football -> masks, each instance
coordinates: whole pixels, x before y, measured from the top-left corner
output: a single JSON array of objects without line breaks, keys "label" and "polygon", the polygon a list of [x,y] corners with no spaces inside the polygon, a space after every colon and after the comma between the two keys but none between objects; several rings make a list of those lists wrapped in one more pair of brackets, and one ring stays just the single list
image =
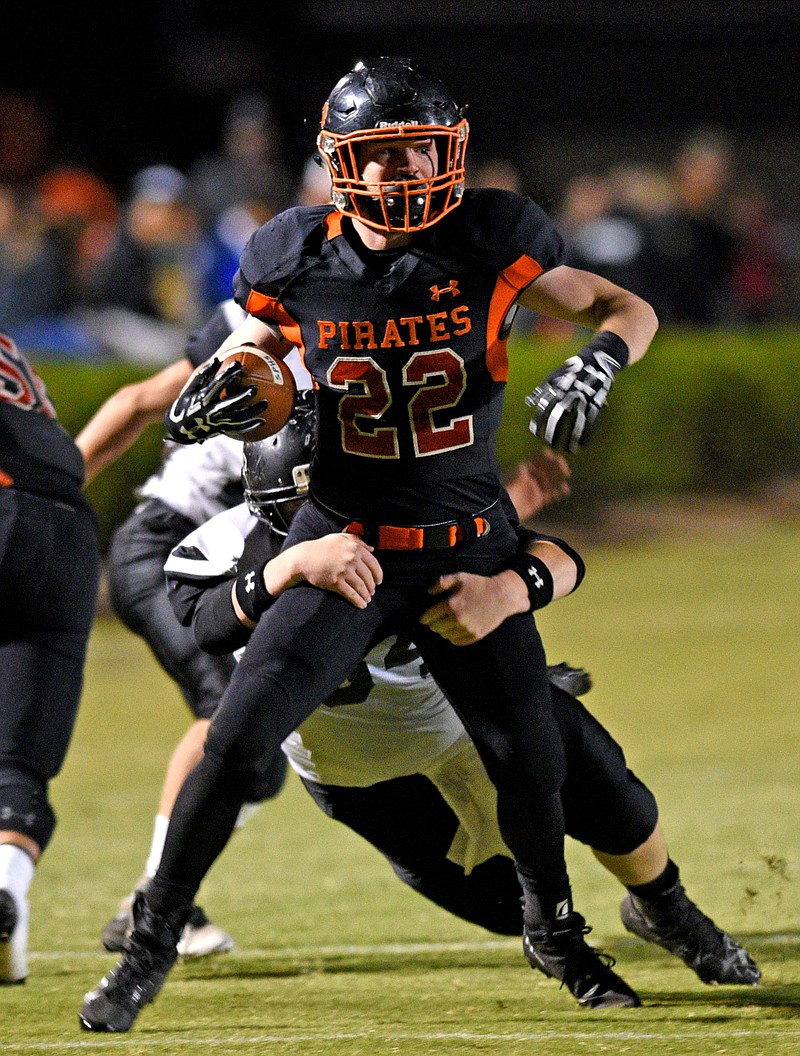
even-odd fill
[{"label": "football", "polygon": [[243,434],[228,433],[238,439],[251,441],[264,439],[277,433],[287,422],[295,405],[296,387],[293,375],[289,367],[280,359],[250,345],[242,345],[229,350],[219,357],[221,363],[220,370],[234,361],[242,362],[243,372],[235,381],[237,391],[252,385],[256,391],[251,402],[266,400],[269,406],[259,415],[263,420],[263,426]]}]

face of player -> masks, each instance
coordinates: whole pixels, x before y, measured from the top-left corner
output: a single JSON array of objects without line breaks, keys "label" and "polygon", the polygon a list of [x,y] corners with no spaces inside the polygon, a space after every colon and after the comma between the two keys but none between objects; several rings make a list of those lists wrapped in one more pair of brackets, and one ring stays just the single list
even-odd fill
[{"label": "face of player", "polygon": [[377,139],[362,145],[360,157],[361,175],[364,182],[368,184],[388,183],[431,178],[438,173],[438,157],[436,144],[433,137],[416,139]]}]

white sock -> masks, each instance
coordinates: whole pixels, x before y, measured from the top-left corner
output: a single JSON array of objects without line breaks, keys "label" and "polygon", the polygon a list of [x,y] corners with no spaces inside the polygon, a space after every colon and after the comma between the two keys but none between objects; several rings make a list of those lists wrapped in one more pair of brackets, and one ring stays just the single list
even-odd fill
[{"label": "white sock", "polygon": [[35,865],[29,854],[15,844],[6,843],[0,845],[0,889],[7,889],[19,901],[25,900],[34,875]]},{"label": "white sock", "polygon": [[148,879],[152,879],[155,875],[161,860],[162,855],[169,823],[169,818],[161,814],[157,814],[155,818],[150,850],[145,868],[145,873]]},{"label": "white sock", "polygon": [[251,803],[245,802],[241,807],[235,823],[235,829],[241,829],[260,808],[262,804],[261,802]]}]

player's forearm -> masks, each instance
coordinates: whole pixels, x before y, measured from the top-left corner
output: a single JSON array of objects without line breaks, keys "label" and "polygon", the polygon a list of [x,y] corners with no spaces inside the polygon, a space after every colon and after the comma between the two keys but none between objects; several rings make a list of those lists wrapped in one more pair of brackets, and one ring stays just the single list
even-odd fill
[{"label": "player's forearm", "polygon": [[148,425],[160,420],[160,413],[141,407],[134,392],[135,386],[129,386],[118,391],[100,408],[74,440],[84,457],[87,482],[103,469],[112,463],[129,449]]},{"label": "player's forearm", "polygon": [[148,425],[158,422],[165,411],[177,396],[193,370],[191,362],[185,357],[142,382],[123,386],[105,401],[77,436],[76,443],[85,458],[87,481],[127,451]]},{"label": "player's forearm", "polygon": [[616,288],[608,297],[602,297],[593,307],[594,328],[599,331],[604,330],[610,331],[625,341],[629,351],[628,364],[636,362],[644,356],[658,329],[658,322],[655,312],[649,304],[634,294]]},{"label": "player's forearm", "polygon": [[559,546],[555,543],[547,541],[538,541],[528,548],[528,552],[542,561],[547,567],[553,579],[553,595],[552,600],[560,599],[573,591],[578,583],[578,569],[573,559]]}]

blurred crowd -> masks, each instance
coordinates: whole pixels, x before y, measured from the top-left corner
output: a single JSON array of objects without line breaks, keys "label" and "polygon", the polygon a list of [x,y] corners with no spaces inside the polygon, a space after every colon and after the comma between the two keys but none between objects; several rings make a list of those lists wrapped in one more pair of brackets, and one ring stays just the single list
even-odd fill
[{"label": "blurred crowd", "polygon": [[[150,165],[137,172],[122,192],[82,164],[50,159],[45,121],[32,100],[8,94],[0,97],[0,331],[9,331],[28,353],[94,359],[118,358],[150,365],[166,363],[181,353],[186,333],[204,321],[215,304],[229,296],[238,257],[250,233],[271,216],[292,205],[328,202],[329,179],[310,158],[300,172],[291,171],[284,139],[264,97],[248,94],[236,98],[227,111],[216,154],[199,157],[183,171],[168,162]],[[579,173],[565,186],[553,215],[568,244],[568,264],[598,272],[652,302],[663,324],[728,325],[797,322],[800,317],[800,226],[778,210],[763,186],[740,169],[733,144],[722,132],[701,130],[691,134],[661,168],[630,160],[604,172]],[[498,186],[529,193],[519,167],[504,158],[475,163],[468,176],[472,186]],[[539,321],[529,317],[520,324],[535,329]]]}]

